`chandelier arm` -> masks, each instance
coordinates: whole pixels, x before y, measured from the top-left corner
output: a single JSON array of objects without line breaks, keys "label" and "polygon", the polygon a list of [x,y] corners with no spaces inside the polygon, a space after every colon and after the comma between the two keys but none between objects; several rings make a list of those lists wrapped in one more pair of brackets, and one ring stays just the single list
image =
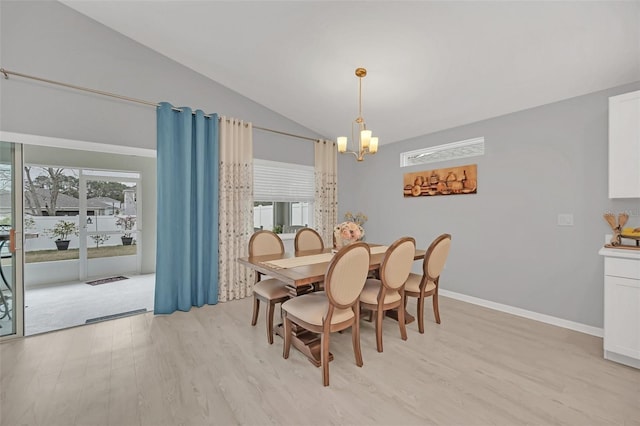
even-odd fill
[{"label": "chandelier arm", "polygon": [[341,153],[342,154],[353,154],[356,158],[358,161],[362,161],[364,153],[362,150],[360,153],[356,152],[357,151],[348,150]]}]

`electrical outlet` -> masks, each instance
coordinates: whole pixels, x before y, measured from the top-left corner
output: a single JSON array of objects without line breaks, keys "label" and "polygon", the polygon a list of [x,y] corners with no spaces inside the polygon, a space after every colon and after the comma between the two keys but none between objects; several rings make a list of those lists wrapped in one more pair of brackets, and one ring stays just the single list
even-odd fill
[{"label": "electrical outlet", "polygon": [[557,223],[558,226],[573,226],[574,224],[573,218],[573,214],[569,213],[564,213],[566,214],[558,214]]}]

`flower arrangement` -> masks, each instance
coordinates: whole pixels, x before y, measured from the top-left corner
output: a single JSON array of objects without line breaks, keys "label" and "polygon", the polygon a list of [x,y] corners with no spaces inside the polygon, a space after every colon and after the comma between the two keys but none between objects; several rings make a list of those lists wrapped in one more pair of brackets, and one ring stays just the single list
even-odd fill
[{"label": "flower arrangement", "polygon": [[346,221],[334,227],[334,244],[335,248],[339,249],[345,246],[353,243],[360,240],[364,237],[365,232],[361,225],[351,221]]},{"label": "flower arrangement", "polygon": [[354,215],[352,212],[348,211],[349,212],[346,212],[344,216],[344,220],[348,222],[353,222],[358,225],[361,226],[368,220],[368,217],[364,214],[361,211]]}]

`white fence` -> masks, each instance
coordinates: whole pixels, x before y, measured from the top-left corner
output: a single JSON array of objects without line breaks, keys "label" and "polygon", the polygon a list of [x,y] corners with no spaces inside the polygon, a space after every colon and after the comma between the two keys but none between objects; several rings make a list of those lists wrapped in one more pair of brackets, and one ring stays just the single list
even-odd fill
[{"label": "white fence", "polygon": [[[57,223],[62,220],[75,223],[77,226],[79,221],[79,216],[30,216],[33,220],[33,226],[24,230],[26,236],[24,250],[26,251],[49,250],[56,249],[54,241],[58,238],[47,233],[47,229],[52,229]],[[90,216],[85,224],[87,232],[119,232],[122,234],[110,234],[105,242],[100,244],[101,247],[123,245],[119,237],[125,232],[116,226],[116,222],[117,216],[103,215],[105,216]],[[70,243],[69,248],[79,248],[79,237],[73,234],[69,236]],[[87,242],[88,247],[95,247],[95,243],[90,236]],[[126,232],[136,236],[136,227],[134,226],[132,230]]]},{"label": "white fence", "polygon": [[[24,284],[26,288],[47,284],[74,281],[79,280],[80,263],[78,259],[41,262],[25,263],[24,268]],[[28,216],[27,223],[30,227],[24,230],[26,237],[24,247],[25,252],[56,249],[55,241],[56,237],[48,234],[47,230],[51,229],[61,220],[72,222],[78,226],[79,216]],[[87,260],[86,273],[89,278],[95,278],[117,274],[138,273],[138,263],[137,254],[108,257],[101,257]],[[95,233],[115,233],[107,234],[109,238],[99,246],[119,246],[123,244],[120,238],[125,232],[116,225],[117,216],[104,215],[102,216],[91,216],[85,225],[88,232]],[[79,245],[79,237],[71,234],[69,249],[77,249]],[[89,248],[97,246],[95,242],[89,235],[86,242]],[[11,280],[12,268],[5,268],[3,271],[9,280]],[[127,230],[135,239],[137,232],[135,224],[132,230]],[[3,246],[3,254],[8,254],[8,243]]]},{"label": "white fence", "polygon": [[266,206],[262,205],[260,206],[254,206],[254,228],[261,228],[267,230],[273,230],[273,206],[271,205]]},{"label": "white fence", "polygon": [[311,223],[309,219],[310,212],[310,208],[311,204],[309,203],[295,203],[290,207],[292,207],[291,218],[291,225],[307,225]]}]

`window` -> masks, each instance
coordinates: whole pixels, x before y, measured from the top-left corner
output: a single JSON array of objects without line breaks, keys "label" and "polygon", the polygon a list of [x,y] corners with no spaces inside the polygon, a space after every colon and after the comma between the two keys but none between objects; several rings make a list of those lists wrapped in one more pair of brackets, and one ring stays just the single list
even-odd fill
[{"label": "window", "polygon": [[477,137],[479,138],[470,139],[452,143],[425,148],[401,153],[400,157],[401,167],[404,167],[435,162],[457,159],[476,156],[484,155],[484,137]]},{"label": "window", "polygon": [[254,228],[271,230],[277,233],[295,233],[299,227],[312,226],[313,216],[313,204],[315,191],[314,186],[314,167],[296,164],[254,159]]}]

